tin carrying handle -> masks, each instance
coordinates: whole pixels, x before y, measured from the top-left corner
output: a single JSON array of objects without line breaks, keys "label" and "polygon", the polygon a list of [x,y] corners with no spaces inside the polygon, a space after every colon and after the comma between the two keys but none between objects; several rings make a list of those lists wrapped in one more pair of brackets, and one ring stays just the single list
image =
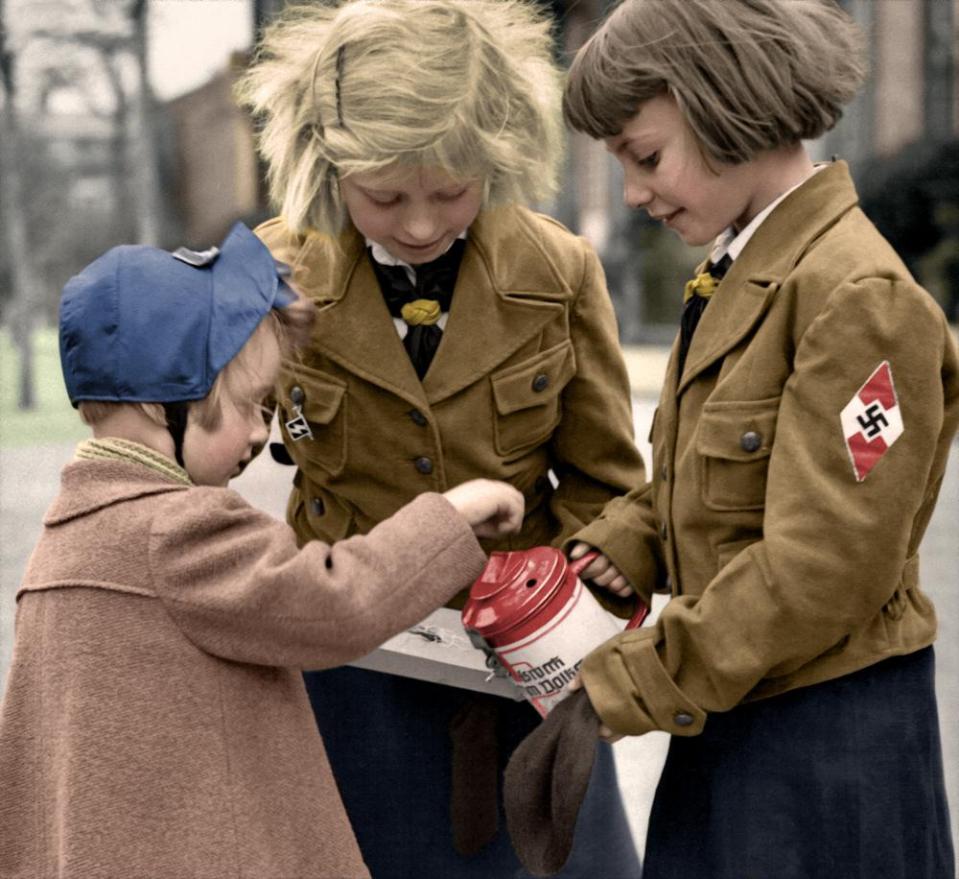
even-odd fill
[{"label": "tin carrying handle", "polygon": [[[637,609],[627,623],[623,630],[636,629],[640,627],[648,615],[650,608],[643,600],[637,597]],[[570,568],[579,578],[584,569],[602,553],[594,549],[587,552],[580,558],[569,562]]]}]

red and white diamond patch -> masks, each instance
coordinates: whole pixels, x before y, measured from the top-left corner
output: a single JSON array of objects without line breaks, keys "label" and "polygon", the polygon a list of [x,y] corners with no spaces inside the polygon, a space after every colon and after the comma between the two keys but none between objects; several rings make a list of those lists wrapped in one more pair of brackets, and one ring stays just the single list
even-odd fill
[{"label": "red and white diamond patch", "polygon": [[857,481],[861,483],[903,432],[904,428],[889,362],[883,360],[841,412],[841,421],[846,445]]}]

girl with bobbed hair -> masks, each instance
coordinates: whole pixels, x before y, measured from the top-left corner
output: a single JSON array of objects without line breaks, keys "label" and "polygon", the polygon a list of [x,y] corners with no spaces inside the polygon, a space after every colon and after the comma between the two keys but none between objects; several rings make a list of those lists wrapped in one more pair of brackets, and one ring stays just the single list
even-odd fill
[{"label": "girl with bobbed hair", "polygon": [[943,313],[861,211],[848,168],[841,160],[815,165],[803,143],[831,129],[866,76],[861,35],[852,19],[830,0],[624,0],[578,52],[565,91],[565,114],[573,127],[601,140],[624,168],[624,201],[677,233],[686,244],[710,247],[709,259],[686,287],[681,319],[652,431],[652,480],[616,500],[575,538],[574,556],[593,545],[603,553],[584,572],[617,590],[668,591],[673,596],[653,626],[616,636],[586,657],[580,679],[609,736],[665,730],[673,736],[649,820],[644,879],[691,877],[943,877],[955,875],[934,688],[935,609],[920,588],[918,549],[935,504],[959,417],[959,357]]},{"label": "girl with bobbed hair", "polygon": [[[319,312],[311,346],[295,360],[287,360],[276,392],[287,457],[297,468],[287,516],[302,542],[366,533],[412,497],[482,475],[507,481],[522,491],[527,505],[523,529],[510,540],[486,542],[487,551],[561,543],[597,515],[605,503],[641,481],[644,469],[633,440],[629,385],[601,266],[589,244],[526,205],[544,202],[557,188],[564,138],[561,110],[562,74],[555,61],[551,23],[537,3],[520,0],[352,0],[292,7],[266,30],[252,66],[239,85],[240,98],[253,112],[277,217],[256,230],[278,259],[292,266],[292,282],[315,302]],[[516,744],[540,721],[529,705],[360,669],[306,674],[307,687],[360,846],[373,874],[385,877],[478,877],[522,875],[506,834],[497,788],[503,767]],[[602,742],[565,877],[636,876],[639,871],[608,746]],[[626,616],[633,602],[610,600]]]}]

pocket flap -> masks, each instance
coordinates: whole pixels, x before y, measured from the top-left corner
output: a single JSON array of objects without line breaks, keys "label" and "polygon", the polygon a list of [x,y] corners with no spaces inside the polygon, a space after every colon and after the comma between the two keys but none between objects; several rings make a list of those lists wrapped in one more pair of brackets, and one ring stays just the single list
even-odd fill
[{"label": "pocket flap", "polygon": [[[346,382],[315,369],[298,364],[285,363],[281,378],[281,385],[278,396],[279,400],[285,411],[292,414],[299,404],[307,421],[318,424],[329,424],[339,410],[347,387]],[[295,401],[293,396],[300,397],[295,388],[302,392],[302,402]]]},{"label": "pocket flap", "polygon": [[559,394],[575,373],[575,363],[571,341],[568,340],[519,364],[512,366],[492,375],[491,380],[496,408],[500,415],[507,415],[516,411],[548,403]]},{"label": "pocket flap", "polygon": [[696,443],[697,452],[702,456],[737,461],[750,461],[769,456],[774,439],[780,399],[776,397],[764,400],[705,403],[700,417]]}]

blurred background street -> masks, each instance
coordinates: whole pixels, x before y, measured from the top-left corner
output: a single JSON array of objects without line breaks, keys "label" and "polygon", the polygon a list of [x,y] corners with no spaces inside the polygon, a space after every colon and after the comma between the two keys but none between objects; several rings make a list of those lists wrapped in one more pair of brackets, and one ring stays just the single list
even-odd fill
[{"label": "blurred background street", "polygon": [[[12,643],[14,594],[46,507],[57,490],[58,474],[85,430],[65,399],[57,359],[55,328],[59,294],[65,281],[97,255],[117,243],[148,243],[172,249],[183,244],[201,249],[220,241],[234,220],[253,224],[271,215],[261,168],[253,148],[254,123],[232,102],[232,85],[250,59],[254,35],[286,4],[283,0],[0,0],[0,689],[6,676]],[[955,325],[959,314],[959,0],[838,0],[862,26],[871,58],[869,82],[833,131],[809,146],[816,159],[841,158],[849,163],[864,208]],[[677,330],[680,290],[704,251],[685,247],[669,231],[621,205],[622,180],[618,166],[598,142],[569,137],[567,184],[554,202],[537,206],[590,240],[603,261],[633,379],[637,435],[642,451],[670,340]],[[956,449],[922,550],[922,580],[939,610],[938,685],[954,837],[959,839],[959,458]],[[615,746],[635,833],[642,846],[649,800],[662,763],[666,736],[655,734]],[[556,56],[568,60],[612,4],[612,0],[536,0],[556,19]],[[263,455],[235,485],[252,501],[281,516],[290,475]]]}]

